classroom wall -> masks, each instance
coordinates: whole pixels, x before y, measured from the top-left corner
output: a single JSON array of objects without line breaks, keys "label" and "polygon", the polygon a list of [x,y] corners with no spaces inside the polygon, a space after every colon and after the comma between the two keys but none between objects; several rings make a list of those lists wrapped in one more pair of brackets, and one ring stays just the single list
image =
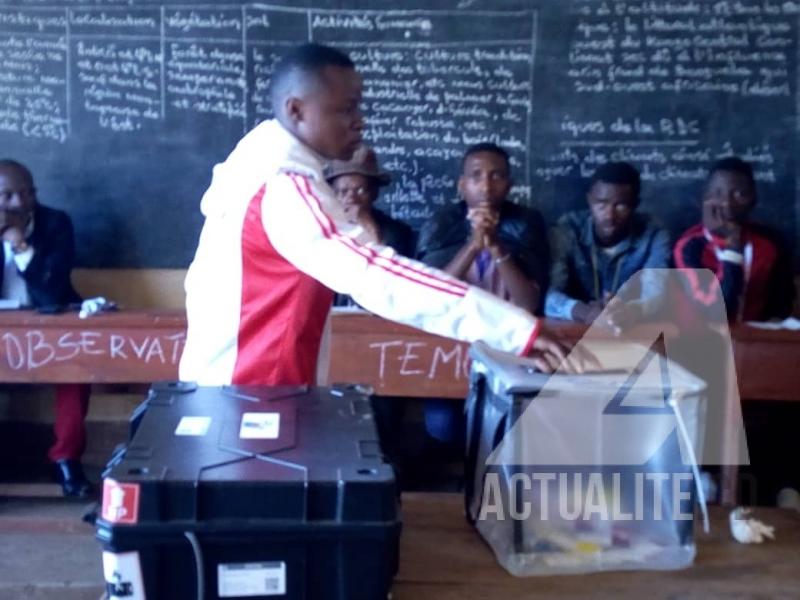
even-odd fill
[{"label": "classroom wall", "polygon": [[84,298],[103,296],[117,303],[121,308],[136,309],[165,308],[182,310],[185,306],[185,296],[183,285],[186,273],[186,269],[74,269],[72,276],[73,285]]}]

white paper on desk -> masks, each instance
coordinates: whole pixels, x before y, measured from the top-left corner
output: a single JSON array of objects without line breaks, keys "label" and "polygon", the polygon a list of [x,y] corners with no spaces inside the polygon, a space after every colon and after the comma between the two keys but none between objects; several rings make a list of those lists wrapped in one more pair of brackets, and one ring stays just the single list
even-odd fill
[{"label": "white paper on desk", "polygon": [[21,308],[21,302],[17,299],[0,299],[0,310],[16,310]]},{"label": "white paper on desk", "polygon": [[771,330],[790,330],[795,331],[800,330],[800,319],[790,317],[782,321],[772,322],[747,322],[746,325],[757,328]]},{"label": "white paper on desk", "polygon": [[181,419],[174,433],[177,436],[205,436],[209,429],[211,422],[211,417],[203,416],[184,416]]}]

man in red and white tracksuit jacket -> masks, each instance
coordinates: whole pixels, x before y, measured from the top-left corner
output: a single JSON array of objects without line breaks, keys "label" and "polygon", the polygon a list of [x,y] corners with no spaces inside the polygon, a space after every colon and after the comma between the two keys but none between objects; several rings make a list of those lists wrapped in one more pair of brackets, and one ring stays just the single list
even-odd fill
[{"label": "man in red and white tracksuit jacket", "polygon": [[313,384],[321,337],[334,292],[349,294],[359,304],[377,315],[437,334],[466,341],[482,340],[498,349],[516,353],[528,353],[539,330],[539,322],[530,313],[420,263],[398,256],[392,249],[373,242],[358,225],[350,225],[322,173],[324,160],[295,137],[276,120],[261,123],[242,139],[226,161],[215,166],[212,183],[202,199],[201,208],[206,218],[197,251],[186,278],[188,329],[186,347],[180,363],[180,378],[207,385],[236,384]]}]

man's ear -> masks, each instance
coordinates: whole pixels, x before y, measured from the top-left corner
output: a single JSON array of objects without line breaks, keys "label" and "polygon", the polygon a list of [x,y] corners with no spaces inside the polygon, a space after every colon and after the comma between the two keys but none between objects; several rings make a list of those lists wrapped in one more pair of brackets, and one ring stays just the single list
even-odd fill
[{"label": "man's ear", "polygon": [[296,124],[302,121],[304,113],[303,108],[303,101],[299,98],[295,96],[290,96],[286,98],[285,105],[285,109],[286,115],[290,121]]}]

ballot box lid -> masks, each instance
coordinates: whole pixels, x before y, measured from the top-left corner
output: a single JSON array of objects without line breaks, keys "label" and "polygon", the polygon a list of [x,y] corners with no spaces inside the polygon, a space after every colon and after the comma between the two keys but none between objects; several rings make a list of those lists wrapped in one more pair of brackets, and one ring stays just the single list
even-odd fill
[{"label": "ballot box lid", "polygon": [[369,397],[359,392],[357,386],[340,386],[335,388],[234,386],[199,387],[192,384],[176,383],[153,385],[144,404],[143,416],[126,448],[111,461],[104,475],[103,505],[99,519],[109,526],[123,526],[179,523],[183,529],[188,524],[226,521],[304,524],[316,522],[352,523],[387,522],[397,520],[395,481],[392,468],[383,462]]},{"label": "ballot box lid", "polygon": [[531,359],[495,350],[479,340],[470,347],[473,372],[485,377],[494,393],[498,395],[520,395],[546,393],[579,392],[611,388],[618,389],[635,385],[637,393],[662,396],[667,388],[673,397],[695,397],[704,393],[706,386],[705,382],[674,361],[664,357],[655,347],[631,341],[610,339],[581,342],[582,349],[590,354],[599,365],[589,367],[583,374],[568,374],[560,372],[549,374],[539,371]]}]

